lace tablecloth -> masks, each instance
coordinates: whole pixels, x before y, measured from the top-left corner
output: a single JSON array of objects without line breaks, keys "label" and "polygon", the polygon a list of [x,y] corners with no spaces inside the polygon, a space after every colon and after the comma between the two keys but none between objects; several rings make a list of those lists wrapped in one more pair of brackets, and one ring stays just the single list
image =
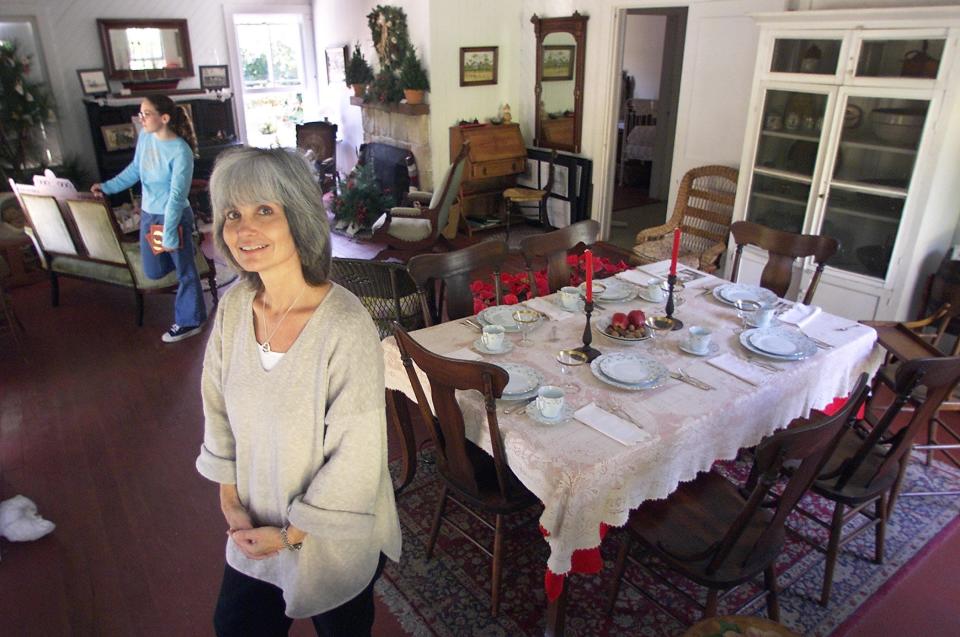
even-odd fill
[{"label": "lace tablecloth", "polygon": [[[827,314],[803,329],[806,333],[834,345],[801,362],[773,362],[782,372],[768,373],[758,386],[753,386],[677,348],[693,324],[711,328],[720,353],[747,354],[737,338],[741,325],[734,309],[701,292],[724,281],[708,276],[682,292],[683,302],[674,314],[685,322],[685,328],[641,343],[623,344],[594,331],[593,346],[604,352],[631,351],[654,357],[674,372],[678,367],[717,388],[708,392],[672,379],[657,389],[638,391],[619,390],[595,378],[587,365],[575,369],[575,381],[582,389],[565,397],[575,409],[595,400],[601,407],[616,402],[653,437],[646,443],[628,447],[573,419],[561,425],[541,425],[522,413],[505,415],[497,409],[509,465],[516,475],[545,504],[540,523],[549,533],[550,556],[547,565],[554,574],[568,573],[573,551],[600,546],[600,525],[623,526],[630,510],[647,500],[663,498],[720,459],[733,459],[740,448],[757,444],[765,435],[849,392],[861,372],[873,372],[882,360],[874,329],[864,326],[840,331],[853,322]],[[547,383],[564,384],[556,357],[558,350],[580,346],[584,323],[579,320],[543,321],[530,334],[534,347],[515,347],[507,354],[482,356],[488,363],[513,362],[527,364],[542,373]],[[475,329],[456,320],[411,333],[416,340],[436,353],[445,354],[470,346],[479,335]],[[480,393],[470,391],[460,397],[468,438],[490,453],[491,446]],[[393,338],[383,340],[387,387],[401,391],[416,400]],[[620,310],[641,309],[648,313],[662,313],[663,305],[637,300],[620,303],[602,303],[605,308],[594,313],[593,322]],[[429,397],[429,384],[422,372],[419,376]]]}]

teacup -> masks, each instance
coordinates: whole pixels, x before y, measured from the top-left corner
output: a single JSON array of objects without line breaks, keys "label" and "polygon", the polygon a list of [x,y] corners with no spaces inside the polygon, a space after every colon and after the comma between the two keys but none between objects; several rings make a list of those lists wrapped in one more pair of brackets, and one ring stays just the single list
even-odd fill
[{"label": "teacup", "polygon": [[580,289],[574,286],[566,286],[561,288],[559,295],[561,304],[565,309],[572,310],[578,309],[578,304],[580,297]]},{"label": "teacup", "polygon": [[536,405],[538,410],[543,417],[550,419],[557,418],[560,414],[563,408],[564,402],[564,391],[561,387],[549,385],[540,387],[536,401]]},{"label": "teacup", "polygon": [[687,348],[694,352],[703,353],[708,352],[710,344],[712,333],[710,329],[700,326],[691,326],[688,331]]},{"label": "teacup", "polygon": [[753,321],[757,327],[763,328],[769,326],[775,316],[776,304],[762,304],[753,314]]},{"label": "teacup", "polygon": [[502,350],[505,336],[505,328],[501,325],[484,325],[481,336],[481,341],[488,350],[495,351]]},{"label": "teacup", "polygon": [[645,288],[646,297],[651,300],[658,301],[664,299],[665,293],[661,286],[663,280],[659,278],[654,278],[647,281]]}]

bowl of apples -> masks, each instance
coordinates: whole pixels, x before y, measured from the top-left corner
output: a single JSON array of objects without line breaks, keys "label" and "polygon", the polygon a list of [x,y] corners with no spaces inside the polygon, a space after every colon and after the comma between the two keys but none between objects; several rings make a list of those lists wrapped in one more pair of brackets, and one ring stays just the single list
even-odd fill
[{"label": "bowl of apples", "polygon": [[598,319],[597,326],[598,330],[610,339],[626,342],[638,342],[651,338],[652,332],[645,323],[646,317],[642,310],[637,309],[626,313],[620,312],[615,313],[611,316]]}]

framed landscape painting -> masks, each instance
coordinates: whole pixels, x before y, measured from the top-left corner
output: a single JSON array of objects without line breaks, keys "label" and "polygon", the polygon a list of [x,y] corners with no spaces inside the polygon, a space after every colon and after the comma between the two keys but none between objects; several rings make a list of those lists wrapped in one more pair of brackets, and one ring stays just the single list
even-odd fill
[{"label": "framed landscape painting", "polygon": [[460,47],[460,86],[469,86],[492,85],[497,84],[498,55],[498,47]]},{"label": "framed landscape painting", "polygon": [[543,53],[541,81],[556,81],[573,80],[573,75],[574,55],[575,45],[542,45]]}]

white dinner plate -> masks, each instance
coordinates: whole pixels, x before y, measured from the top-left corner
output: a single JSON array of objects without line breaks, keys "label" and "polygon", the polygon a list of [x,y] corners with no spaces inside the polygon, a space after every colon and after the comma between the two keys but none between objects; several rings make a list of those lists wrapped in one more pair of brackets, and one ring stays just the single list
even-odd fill
[{"label": "white dinner plate", "polygon": [[[742,345],[748,350],[756,354],[781,361],[793,361],[806,359],[817,353],[818,349],[813,341],[798,331],[778,327],[776,328],[762,328],[748,329],[741,333],[739,338]],[[784,352],[792,348],[792,353],[780,354],[768,350],[776,350]],[[753,342],[756,337],[756,342],[761,344],[767,349],[762,349]],[[786,341],[791,344],[787,346]]]},{"label": "white dinner plate", "polygon": [[740,300],[748,300],[763,304],[773,304],[779,301],[779,297],[771,291],[759,286],[735,283],[720,285],[713,289],[712,295],[718,300],[728,305],[733,305]]},{"label": "white dinner plate", "polygon": [[595,377],[607,384],[623,389],[634,391],[653,389],[662,385],[670,375],[666,369],[662,367],[662,374],[657,376],[656,380],[652,384],[632,385],[618,381],[604,374],[600,367],[604,355],[602,355],[590,363],[590,368]]},{"label": "white dinner plate", "polygon": [[617,352],[601,357],[600,369],[605,375],[621,383],[632,385],[648,385],[655,381],[663,365],[657,362],[630,352]]},{"label": "white dinner plate", "polygon": [[514,346],[512,341],[505,338],[500,349],[490,349],[484,344],[482,338],[478,338],[472,343],[475,349],[482,354],[493,355],[505,354],[513,350]]},{"label": "white dinner plate", "polygon": [[501,395],[507,399],[517,399],[518,396],[536,391],[543,382],[543,378],[541,374],[529,366],[515,363],[503,363],[498,365],[509,373],[509,378],[508,382]]},{"label": "white dinner plate", "polygon": [[[629,300],[635,298],[637,294],[637,287],[630,283],[614,277],[610,277],[596,282],[605,288],[602,292],[595,294],[597,300],[611,302],[620,302]],[[579,287],[581,294],[585,295],[586,284],[584,281]]]},{"label": "white dinner plate", "polygon": [[564,423],[568,421],[572,418],[574,411],[573,407],[565,402],[561,409],[560,413],[554,418],[548,418],[541,413],[535,400],[526,406],[525,411],[526,415],[537,422],[546,425],[555,425]]},{"label": "white dinner plate", "polygon": [[509,332],[519,332],[519,327],[513,317],[513,313],[518,309],[518,306],[508,305],[500,305],[483,309],[477,316],[478,320],[484,325],[499,325]]}]

